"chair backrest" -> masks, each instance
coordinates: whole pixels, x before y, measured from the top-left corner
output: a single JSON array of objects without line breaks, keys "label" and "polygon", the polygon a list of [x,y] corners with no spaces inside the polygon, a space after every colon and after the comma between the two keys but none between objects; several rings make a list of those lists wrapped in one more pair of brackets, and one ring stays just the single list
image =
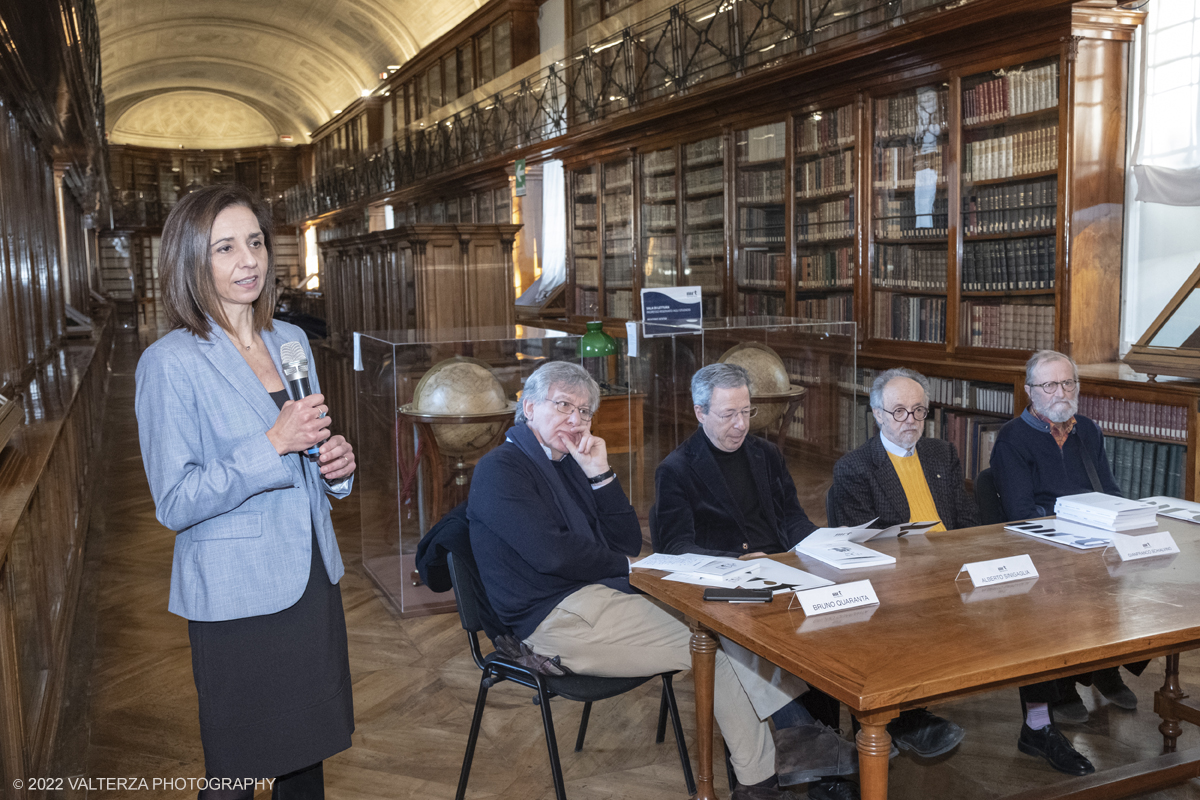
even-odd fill
[{"label": "chair backrest", "polygon": [[825,497],[825,507],[827,518],[826,526],[830,527],[839,527],[837,510],[832,500],[832,486],[827,491]]},{"label": "chair backrest", "polygon": [[975,497],[981,524],[996,524],[1006,521],[1001,501],[996,486],[992,469],[990,467],[979,472],[975,479],[974,484]]},{"label": "chair backrest", "polygon": [[466,631],[472,656],[478,667],[484,669],[484,659],[479,639],[479,632],[484,630],[481,611],[488,603],[480,578],[474,567],[465,560],[456,559],[450,552],[447,556],[447,564],[452,585],[456,595],[458,610],[462,627]]}]

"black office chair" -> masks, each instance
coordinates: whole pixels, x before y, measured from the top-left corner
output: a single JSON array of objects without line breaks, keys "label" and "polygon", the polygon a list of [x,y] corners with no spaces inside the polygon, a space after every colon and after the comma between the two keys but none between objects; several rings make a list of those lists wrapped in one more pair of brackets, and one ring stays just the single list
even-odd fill
[{"label": "black office chair", "polygon": [[992,469],[989,467],[979,472],[974,481],[975,498],[979,513],[980,524],[994,524],[1007,521],[1003,509],[994,478]]},{"label": "black office chair", "polygon": [[655,677],[661,677],[663,685],[655,743],[664,742],[666,719],[669,711],[688,794],[693,795],[697,792],[672,685],[673,672],[639,677],[617,678],[576,675],[555,676],[543,675],[496,652],[483,655],[478,635],[483,629],[479,610],[488,604],[487,597],[476,591],[479,575],[469,576],[461,571],[474,568],[450,556],[448,560],[451,580],[457,596],[460,619],[467,636],[473,659],[483,672],[456,795],[456,800],[464,799],[488,690],[496,683],[507,680],[535,690],[532,703],[540,706],[557,800],[567,800],[549,700],[556,696],[585,703],[574,752],[581,752],[593,702],[617,696],[638,687]]}]

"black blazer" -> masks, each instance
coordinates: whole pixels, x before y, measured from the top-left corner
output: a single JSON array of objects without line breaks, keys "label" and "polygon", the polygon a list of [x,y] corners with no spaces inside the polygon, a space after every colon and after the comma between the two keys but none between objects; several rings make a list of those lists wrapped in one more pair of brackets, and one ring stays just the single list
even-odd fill
[{"label": "black blazer", "polygon": [[[749,551],[743,515],[709,448],[705,432],[701,429],[666,457],[656,470],[656,500],[649,517],[652,542],[655,551],[672,554],[693,553],[716,555],[741,555]],[[779,535],[779,552],[787,551],[816,528],[799,504],[795,487],[782,454],[776,446],[756,436],[748,436],[742,445],[746,450],[768,521]]]},{"label": "black blazer", "polygon": [[[877,527],[887,527],[909,521],[910,513],[908,501],[899,478],[878,435],[874,435],[863,445],[842,457],[836,464],[827,508],[830,526],[859,525],[878,517]],[[917,443],[916,450],[933,499],[942,522],[949,530],[979,525],[975,504],[965,492],[963,470],[953,445],[943,440],[922,437]]]}]

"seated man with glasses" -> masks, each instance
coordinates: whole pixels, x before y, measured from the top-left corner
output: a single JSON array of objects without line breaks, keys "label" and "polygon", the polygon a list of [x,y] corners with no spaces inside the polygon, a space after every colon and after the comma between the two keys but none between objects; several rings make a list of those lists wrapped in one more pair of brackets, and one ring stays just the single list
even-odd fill
[{"label": "seated man with glasses", "polygon": [[[1058,497],[1094,491],[1121,496],[1104,451],[1104,437],[1096,422],[1077,414],[1079,389],[1077,364],[1068,356],[1050,349],[1035,352],[1026,364],[1026,389],[1031,404],[1020,416],[1005,424],[998,434],[991,457],[991,465],[1005,518],[1012,521],[1052,515]],[[1027,754],[1044,756],[1057,770],[1081,776],[1095,771],[1093,765],[1073,748],[1052,723],[1084,723],[1090,716],[1075,687],[1075,679],[1069,678],[1022,688],[1022,701],[1026,708],[1026,721],[1018,746]],[[1114,667],[1079,677],[1080,682],[1093,684],[1114,706],[1134,710],[1138,701]],[[1140,674],[1148,662],[1126,666],[1135,674]]]},{"label": "seated man with glasses", "polygon": [[[500,617],[536,654],[560,658],[561,664],[577,674],[613,677],[635,677],[691,668],[690,629],[680,616],[632,589],[628,579],[632,559],[641,552],[642,537],[639,519],[608,463],[605,441],[590,433],[590,420],[599,404],[599,387],[582,366],[565,362],[548,362],[528,377],[507,440],[480,459],[474,471],[467,507],[471,546],[488,599]],[[733,800],[785,800],[794,796],[779,787],[776,747],[766,717],[788,704],[806,688],[802,681],[773,667],[764,668],[753,658],[734,664],[737,654],[716,653],[713,712],[728,745],[738,785]],[[778,759],[785,764],[796,760],[781,746]],[[853,744],[839,753],[851,764]]]},{"label": "seated man with glasses", "polygon": [[[877,519],[873,527],[884,528],[902,523],[939,521],[930,531],[951,530],[979,525],[975,504],[965,491],[964,472],[953,446],[946,440],[923,438],[924,422],[929,412],[928,381],[920,374],[907,368],[894,368],[881,373],[874,381],[868,398],[881,434],[839,459],[835,466],[827,504],[830,525],[861,525]],[[954,749],[966,735],[960,726],[923,708],[903,712],[888,725],[888,732],[899,747],[930,759]]]},{"label": "seated man with glasses", "polygon": [[[691,379],[691,394],[700,428],[661,462],[655,474],[656,501],[649,518],[654,550],[670,554],[693,553],[747,558],[786,552],[816,528],[799,504],[795,486],[779,448],[763,439],[749,435],[749,421],[758,412],[751,402],[748,371],[737,365],[718,363],[701,368]],[[794,702],[772,712],[778,738],[797,745],[787,757],[781,752],[778,777],[787,784],[820,780],[808,790],[811,800],[850,800],[859,796],[857,785],[834,777],[845,772],[846,753],[854,747],[826,725],[816,722],[802,703]],[[722,637],[722,648],[736,654],[741,648]]]}]

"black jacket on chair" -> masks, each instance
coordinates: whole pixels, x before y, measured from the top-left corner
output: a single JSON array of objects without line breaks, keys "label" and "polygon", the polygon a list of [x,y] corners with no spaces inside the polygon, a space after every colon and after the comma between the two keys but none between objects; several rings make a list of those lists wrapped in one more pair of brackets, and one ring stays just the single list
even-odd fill
[{"label": "black jacket on chair", "polygon": [[[710,450],[704,430],[700,429],[662,461],[656,471],[656,503],[650,513],[651,538],[655,551],[670,554],[693,553],[715,555],[741,555],[745,553],[747,540],[742,512]],[[799,503],[795,486],[782,454],[775,445],[755,436],[747,436],[742,446],[746,450],[767,517],[779,536],[779,553],[790,549],[815,529]]]},{"label": "black jacket on chair", "polygon": [[[883,528],[910,521],[909,504],[899,477],[878,434],[874,435],[863,445],[842,457],[836,464],[827,507],[830,526],[860,525],[878,517],[874,527]],[[947,441],[923,437],[917,442],[916,451],[941,521],[948,530],[975,526],[979,524],[976,505],[965,492],[963,470],[953,446]]]}]

